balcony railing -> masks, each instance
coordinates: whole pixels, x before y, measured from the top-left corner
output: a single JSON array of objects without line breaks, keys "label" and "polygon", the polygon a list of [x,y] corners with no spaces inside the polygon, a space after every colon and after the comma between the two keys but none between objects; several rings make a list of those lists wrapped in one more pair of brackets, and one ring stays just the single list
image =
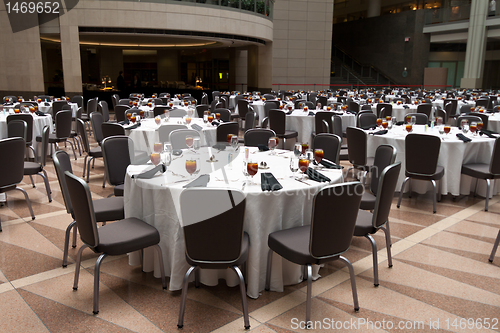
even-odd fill
[{"label": "balcony railing", "polygon": [[471,4],[464,4],[450,7],[435,9],[428,9],[425,16],[425,24],[428,25],[434,24],[454,22],[458,21],[467,20],[471,17],[470,16]]},{"label": "balcony railing", "polygon": [[274,5],[275,0],[114,0],[117,1],[145,2],[161,3],[170,4],[175,4],[180,2],[192,5],[213,6],[223,7],[231,9],[246,11],[256,14],[265,16],[271,20],[273,19]]}]

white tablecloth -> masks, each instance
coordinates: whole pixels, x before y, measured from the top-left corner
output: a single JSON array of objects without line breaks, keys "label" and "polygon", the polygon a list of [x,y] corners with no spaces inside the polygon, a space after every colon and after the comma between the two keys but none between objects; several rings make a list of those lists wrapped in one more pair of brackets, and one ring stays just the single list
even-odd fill
[{"label": "white tablecloth", "polygon": [[[483,136],[474,136],[472,142],[465,143],[457,138],[458,128],[452,127],[452,131],[447,135],[442,135],[441,147],[438,161],[438,165],[443,166],[445,170],[445,174],[441,181],[441,192],[444,196],[449,193],[455,196],[463,194],[469,194],[472,185],[475,185],[475,180],[471,182],[472,178],[461,174],[461,168],[462,164],[471,163],[489,163],[493,152],[494,140]],[[397,154],[396,161],[402,161],[402,167],[396,190],[399,191],[405,176],[404,172],[405,168],[405,138],[407,134],[404,126],[396,126],[385,135],[368,135],[367,145],[368,157],[373,157],[378,146],[384,144],[389,144],[394,146],[397,150]],[[433,187],[430,182],[412,180],[412,190],[421,193],[425,193]],[[439,135],[437,129],[428,128],[426,133],[424,125],[414,125],[414,133],[430,134]],[[478,187],[478,193],[484,195],[486,186],[484,181],[480,181]],[[492,192],[494,194],[499,191],[499,187],[497,183]]]},{"label": "white tablecloth", "polygon": [[[172,183],[181,180],[186,180],[187,173],[184,166],[186,158],[200,157],[201,165],[200,174],[210,174],[210,181],[208,187],[226,187],[242,189],[243,152],[238,154],[229,148],[219,153],[210,148],[202,148],[203,156],[184,151],[183,156],[174,158],[166,173],[147,180],[141,179],[131,179],[131,175],[143,171],[145,166],[130,166],[125,180],[125,216],[140,218],[157,228],[161,234],[160,246],[162,250],[166,275],[170,276],[169,290],[181,290],[184,275],[189,267],[185,259],[185,249],[183,232],[180,223],[180,208],[179,197],[186,182]],[[293,152],[277,150],[278,154],[272,157],[268,152],[260,152],[255,148],[251,148],[250,158],[258,162],[266,161],[269,169],[260,171],[253,179],[258,184],[244,186],[244,192],[247,196],[244,227],[250,238],[250,245],[246,271],[247,295],[256,299],[264,288],[268,251],[267,239],[269,234],[275,231],[298,226],[310,224],[313,195],[326,184],[307,180],[305,184],[290,178],[289,157]],[[284,285],[300,283],[302,279],[302,270],[300,266],[291,263],[276,255],[273,259],[271,290],[282,291]],[[201,270],[201,282],[207,285],[217,285],[219,278],[224,278],[229,286],[238,285],[237,276],[230,270]],[[284,188],[276,192],[262,192],[260,186],[260,175],[261,171],[272,172]],[[155,271],[155,276],[160,277],[159,266],[153,255],[153,251],[149,249],[144,255],[143,271]],[[340,183],[343,179],[341,170],[329,170],[321,172],[331,179],[332,183]],[[229,153],[236,156],[231,166],[224,166],[225,177],[221,169],[213,171],[214,167],[225,165]],[[130,256],[130,264],[140,264],[137,252]],[[209,154],[214,154],[219,164],[206,162]],[[192,203],[193,210],[197,207],[196,203]]]},{"label": "white tablecloth", "polygon": [[164,122],[164,118],[158,126],[153,119],[145,119],[141,121],[141,126],[135,129],[130,130],[126,130],[126,134],[131,138],[134,143],[134,148],[138,150],[146,151],[150,154],[154,149],[154,143],[159,141],[158,129],[161,125],[170,124],[177,124],[180,122],[190,128],[192,124],[198,124],[203,128],[200,134],[200,144],[203,146],[212,145],[216,144],[216,127],[211,125],[204,124],[202,118],[192,118],[190,125],[186,125],[182,118],[170,118],[168,122]]},{"label": "white tablecloth", "polygon": [[[405,121],[405,116],[409,113],[416,113],[417,111],[417,105],[413,104],[402,104],[392,103],[392,115],[394,118],[395,116],[397,121]],[[377,114],[377,104],[372,104],[372,109],[373,113]]]},{"label": "white tablecloth", "polygon": [[[42,102],[38,104],[39,111],[52,115],[52,102]],[[73,117],[77,117],[76,116],[78,109],[78,104],[76,103],[68,102],[68,106],[69,104],[71,106],[72,114]],[[44,104],[47,103],[48,105]]]},{"label": "white tablecloth", "polygon": [[489,116],[488,122],[487,129],[495,132],[500,133],[500,113],[494,113]]}]

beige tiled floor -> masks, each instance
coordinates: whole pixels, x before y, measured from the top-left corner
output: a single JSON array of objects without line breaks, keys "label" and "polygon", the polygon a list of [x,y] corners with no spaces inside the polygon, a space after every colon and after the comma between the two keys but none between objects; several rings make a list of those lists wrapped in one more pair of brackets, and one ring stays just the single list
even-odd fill
[{"label": "beige tiled floor", "polygon": [[[320,269],[321,278],[313,283],[312,319],[316,326],[312,331],[329,331],[331,326],[343,324],[341,331],[434,331],[438,320],[440,331],[463,331],[477,332],[479,321],[497,323],[493,330],[500,331],[500,250],[492,264],[488,259],[500,225],[500,197],[496,196],[490,202],[490,212],[483,212],[484,201],[480,198],[466,197],[456,201],[446,196],[438,205],[437,214],[432,214],[430,194],[404,198],[401,208],[397,209],[394,202],[390,216],[393,245],[394,268],[387,268],[387,256],[383,235],[375,235],[379,252],[380,287],[374,287],[370,244],[363,238],[353,238],[351,249],[344,255],[354,264],[360,307],[359,313],[354,312],[349,276],[341,262],[329,263]],[[52,163],[49,158],[47,169],[52,189],[53,202],[49,204],[42,181],[37,179],[37,188],[32,188],[27,177],[21,186],[26,189],[32,201],[36,219],[32,221],[21,193],[9,193],[7,202],[0,210],[3,231],[0,235],[0,321],[3,332],[162,332],[177,332],[176,324],[181,293],[163,291],[159,280],[137,267],[129,265],[126,257],[108,258],[102,266],[100,293],[100,313],[92,316],[93,265],[96,255],[87,250],[84,254],[79,289],[73,292],[72,287],[76,249],[70,249],[70,263],[66,269],[61,268],[65,229],[72,219],[66,212]],[[216,287],[189,288],[184,332],[231,332],[244,331],[238,287],[228,288],[222,280]],[[299,332],[299,322],[305,318],[306,287],[304,282],[294,286],[287,286],[282,293],[263,291],[259,299],[248,299],[252,332]],[[94,198],[105,197],[113,191],[110,187],[102,188],[103,162],[99,158],[91,172],[90,187]],[[75,174],[82,175],[83,157],[72,161]],[[470,318],[474,319],[474,326],[465,320]],[[356,327],[345,327],[346,323],[354,323]],[[407,325],[402,329],[397,329],[397,325]],[[419,329],[408,329],[420,325]]]}]

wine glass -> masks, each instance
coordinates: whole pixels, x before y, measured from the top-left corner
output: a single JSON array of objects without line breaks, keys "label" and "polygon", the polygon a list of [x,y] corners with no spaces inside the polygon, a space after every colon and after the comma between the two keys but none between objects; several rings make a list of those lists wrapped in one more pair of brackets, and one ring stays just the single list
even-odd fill
[{"label": "wine glass", "polygon": [[159,153],[162,152],[163,148],[163,144],[159,142],[155,142],[157,143],[154,143],[154,149],[153,149],[155,153]]},{"label": "wine glass", "polygon": [[416,123],[416,116],[411,116],[410,123],[413,125],[417,124]]},{"label": "wine glass", "polygon": [[160,125],[161,121],[161,120],[160,116],[156,116],[154,119],[156,124],[159,125]]},{"label": "wine glass", "polygon": [[443,124],[443,118],[441,117],[437,117],[436,120],[437,125],[440,126]]},{"label": "wine glass", "polygon": [[303,157],[304,158],[300,158],[298,162],[298,167],[302,173],[303,174],[305,173],[309,165],[309,160],[307,158]]},{"label": "wine glass", "polygon": [[194,152],[198,152],[201,147],[201,143],[200,138],[197,138],[197,137],[193,139],[193,149],[196,151]]},{"label": "wine glass", "polygon": [[302,145],[299,143],[295,143],[294,146],[294,151],[293,149],[294,155],[297,158],[301,155],[302,151]]},{"label": "wine glass", "polygon": [[471,123],[469,127],[469,128],[471,132],[475,137],[477,134],[477,122],[471,122]]},{"label": "wine glass", "polygon": [[231,142],[231,146],[235,152],[236,151],[238,150],[239,142],[238,136],[234,135],[231,138],[230,144]]},{"label": "wine glass", "polygon": [[411,116],[409,115],[408,114],[405,118],[407,124],[411,123]]},{"label": "wine glass", "polygon": [[299,160],[298,158],[294,156],[295,157],[290,158],[290,165],[289,163],[290,170],[292,173],[293,174],[289,177],[291,178],[295,178],[296,176],[297,170],[298,172],[299,168],[298,162],[299,164]]},{"label": "wine glass", "polygon": [[322,160],[324,156],[324,152],[323,149],[315,149],[314,152],[314,158],[317,164],[319,165]]},{"label": "wine glass", "polygon": [[477,124],[477,131],[481,131],[484,125],[482,121],[478,121]]},{"label": "wine glass", "polygon": [[413,128],[413,125],[410,123],[406,124],[406,130],[409,134],[412,130]]},{"label": "wine glass", "polygon": [[133,113],[130,118],[130,120],[134,125],[136,121],[136,115],[137,114]]},{"label": "wine glass", "polygon": [[185,167],[187,172],[188,172],[190,176],[194,174],[196,172],[197,168],[197,160],[195,159],[187,159],[185,163]]},{"label": "wine glass", "polygon": [[382,123],[382,127],[385,129],[389,128],[388,127],[388,122],[387,121],[383,121]]},{"label": "wine glass", "polygon": [[451,131],[451,127],[449,126],[444,126],[443,129],[445,134],[447,134]]},{"label": "wine glass", "polygon": [[164,148],[162,157],[163,163],[167,166],[169,166],[171,162],[172,158],[172,154],[171,156],[172,151],[172,147],[170,143],[164,143]]},{"label": "wine glass", "polygon": [[249,179],[249,184],[253,184],[253,177],[258,171],[258,163],[250,160],[250,161],[247,162],[246,166],[248,175],[251,176],[250,181]]},{"label": "wine glass", "polygon": [[270,137],[268,140],[268,146],[271,152],[271,155],[274,155],[275,154],[274,150],[276,146],[277,142],[276,144],[276,138],[274,137]]},{"label": "wine glass", "polygon": [[189,149],[191,149],[193,146],[194,140],[192,136],[187,136],[185,139],[186,144]]},{"label": "wine glass", "polygon": [[153,152],[152,154],[151,152],[150,158],[151,162],[156,166],[159,164],[161,159],[160,158],[160,153],[158,152]]}]

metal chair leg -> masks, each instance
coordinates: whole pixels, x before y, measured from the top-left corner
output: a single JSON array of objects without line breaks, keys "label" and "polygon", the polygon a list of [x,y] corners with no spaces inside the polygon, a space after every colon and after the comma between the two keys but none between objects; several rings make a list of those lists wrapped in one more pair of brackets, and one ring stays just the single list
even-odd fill
[{"label": "metal chair leg", "polygon": [[87,163],[87,183],[89,182],[90,166],[91,161],[96,159],[93,158],[95,157],[90,157],[90,158]]},{"label": "metal chair leg", "polygon": [[93,313],[98,315],[99,311],[99,289],[100,271],[100,267],[104,258],[108,255],[104,254],[101,254],[97,260],[95,264],[94,281],[94,287],[93,308]]},{"label": "metal chair leg", "polygon": [[36,188],[32,175],[29,175],[32,185],[33,188]]},{"label": "metal chair leg", "polygon": [[156,249],[160,266],[161,273],[162,285],[163,289],[167,289],[164,267],[163,260],[162,252],[160,247],[158,244],[153,247]]},{"label": "metal chair leg", "polygon": [[75,248],[76,248],[77,236],[77,228],[76,223],[73,228],[73,238],[72,247]]},{"label": "metal chair leg", "polygon": [[433,213],[436,213],[437,209],[437,204],[436,202],[437,198],[437,193],[436,182],[433,180],[431,180],[431,182],[433,186]]},{"label": "metal chair leg", "polygon": [[266,275],[265,290],[268,291],[270,290],[270,282],[271,274],[272,260],[273,252],[270,248],[268,255],[268,258]]},{"label": "metal chair leg", "polygon": [[489,179],[486,179],[487,188],[486,192],[485,207],[485,211],[488,211],[489,200],[490,192],[490,185],[491,183]]},{"label": "metal chair leg", "polygon": [[306,327],[307,329],[311,328],[309,324],[310,324],[311,308],[312,288],[312,268],[311,264],[307,264],[306,266],[307,276],[307,286],[306,307]]},{"label": "metal chair leg", "polygon": [[86,155],[84,159],[83,168],[83,173],[82,177],[86,177],[85,176],[87,161],[88,157],[89,159],[89,155]]},{"label": "metal chair leg", "polygon": [[242,310],[244,318],[244,326],[246,330],[250,329],[247,301],[246,296],[247,298],[246,292],[245,281],[243,276],[240,270],[237,266],[232,266],[231,268],[235,271],[239,278],[240,282],[240,290],[242,301]]},{"label": "metal chair leg", "polygon": [[83,251],[86,247],[89,247],[85,244],[81,246],[77,254],[77,258],[76,263],[74,281],[73,290],[77,290],[78,289],[78,285],[80,269],[81,259],[81,255]]},{"label": "metal chair leg", "polygon": [[77,160],[76,151],[75,153],[75,148],[72,142],[68,140],[66,140],[65,143],[68,142],[69,142],[72,148],[72,149],[74,156],[75,160]]},{"label": "metal chair leg", "polygon": [[388,264],[389,268],[392,268],[393,264],[392,263],[391,244],[391,239],[389,227],[388,227],[389,223],[388,221],[386,225],[387,227],[387,228],[383,227],[379,228],[382,229],[385,235],[387,252],[388,258]]},{"label": "metal chair leg", "polygon": [[62,266],[63,268],[67,267],[67,263],[69,248],[69,242],[71,231],[71,230],[75,225],[76,227],[76,221],[72,221],[68,226],[66,230],[65,235],[64,249]]},{"label": "metal chair leg", "polygon": [[37,174],[39,175],[43,178],[45,185],[48,198],[49,202],[52,202],[51,193],[50,185],[48,179],[47,174],[45,170],[42,170],[43,174],[39,173]]},{"label": "metal chair leg", "polygon": [[354,309],[355,313],[359,311],[359,306],[357,293],[357,289],[355,280],[355,276],[352,264],[350,262],[348,259],[342,256],[339,256],[339,259],[343,261],[345,263],[349,270],[350,276],[351,286],[353,297]]},{"label": "metal chair leg", "polygon": [[489,260],[489,262],[493,262],[493,260],[495,256],[496,252],[500,242],[500,229],[498,234],[492,250]]},{"label": "metal chair leg", "polygon": [[19,187],[17,187],[14,189],[21,191],[24,195],[26,201],[28,205],[28,207],[33,221],[35,219],[35,215],[34,215],[31,203],[27,193],[25,190]]},{"label": "metal chair leg", "polygon": [[182,292],[181,299],[179,317],[177,327],[178,325],[178,329],[183,327],[183,322],[185,310],[186,301],[187,297],[188,281],[190,275],[193,271],[194,270],[198,268],[197,266],[191,266],[186,273],[184,277],[182,288]]},{"label": "metal chair leg", "polygon": [[400,192],[398,201],[397,206],[397,208],[400,208],[400,204],[402,199],[403,192],[405,187],[406,182],[410,179],[410,177],[406,177],[402,184]]},{"label": "metal chair leg", "polygon": [[365,237],[370,241],[372,248],[373,263],[374,279],[374,283],[375,287],[378,287],[379,285],[378,272],[378,266],[377,251],[377,247],[376,243],[372,237],[370,236],[372,235],[366,235]]}]

